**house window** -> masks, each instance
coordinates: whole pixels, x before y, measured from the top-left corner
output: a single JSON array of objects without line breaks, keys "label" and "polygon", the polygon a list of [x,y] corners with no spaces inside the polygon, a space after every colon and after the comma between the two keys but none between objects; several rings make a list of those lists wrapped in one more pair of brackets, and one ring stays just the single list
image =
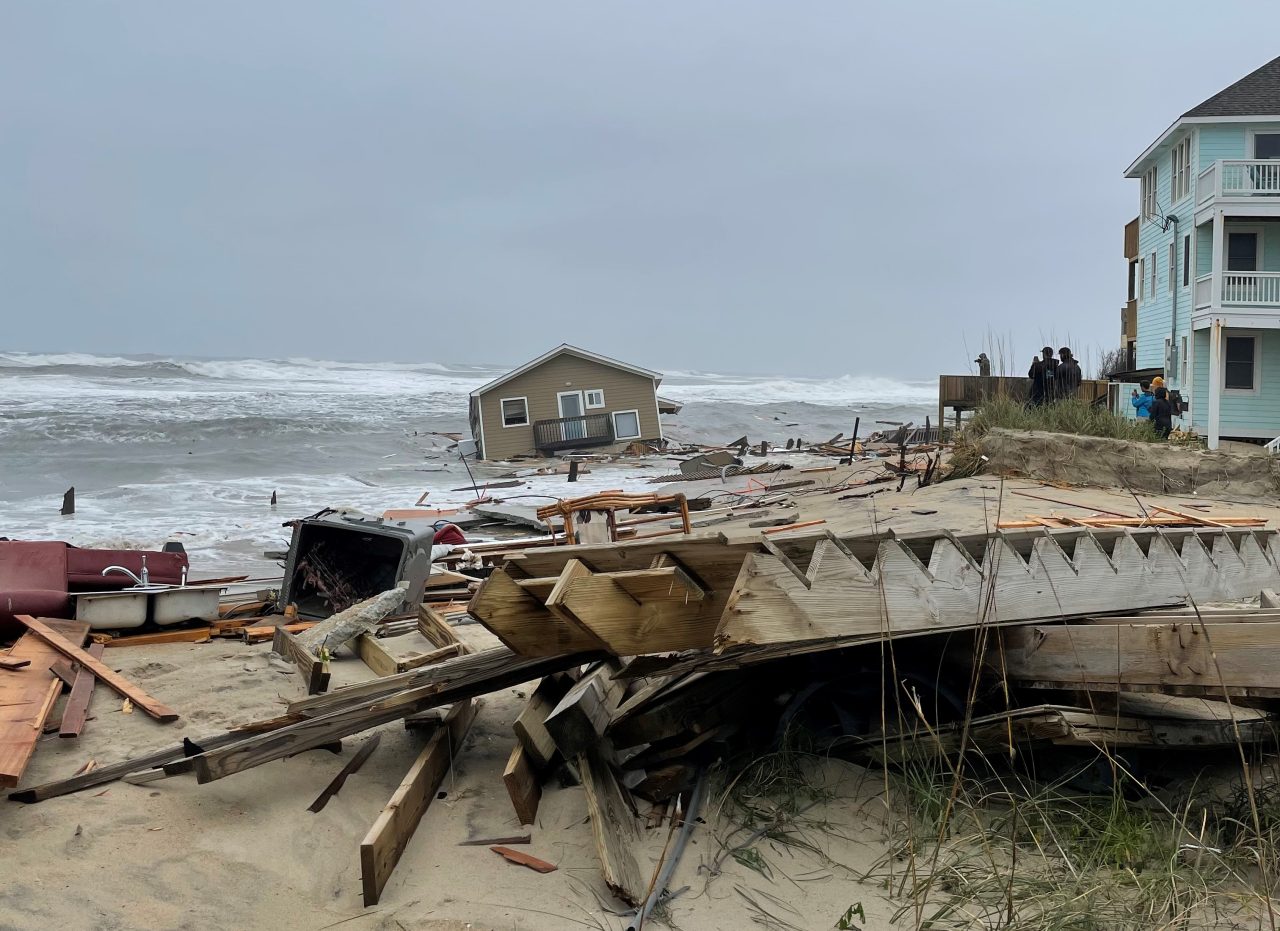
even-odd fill
[{"label": "house window", "polygon": [[1153,251],[1149,257],[1149,294],[1154,298],[1157,293],[1157,253]]},{"label": "house window", "polygon": [[636,410],[618,411],[613,413],[614,437],[618,440],[639,439],[641,435],[638,414]]},{"label": "house window", "polygon": [[1141,178],[1141,216],[1149,219],[1157,215],[1157,204],[1156,187],[1158,176],[1156,166],[1152,166]]},{"label": "house window", "polygon": [[1227,271],[1257,271],[1258,263],[1258,234],[1254,232],[1230,232],[1227,238]]},{"label": "house window", "polygon": [[1254,159],[1273,159],[1280,158],[1280,134],[1274,133],[1258,133],[1253,135],[1254,145]]},{"label": "house window", "polygon": [[1224,388],[1228,390],[1252,391],[1256,388],[1257,362],[1256,354],[1257,342],[1256,337],[1226,336],[1225,341]]},{"label": "house window", "polygon": [[1188,338],[1182,335],[1181,340],[1180,371],[1179,384],[1183,386],[1188,385],[1188,369],[1189,365],[1188,358]]},{"label": "house window", "polygon": [[1190,274],[1189,274],[1191,254],[1191,239],[1190,235],[1185,235],[1183,245],[1183,261],[1182,286],[1187,287],[1190,283]]},{"label": "house window", "polygon": [[1138,300],[1145,300],[1146,263],[1144,258],[1138,259]]},{"label": "house window", "polygon": [[590,389],[585,392],[585,407],[589,409],[598,408],[603,408],[605,405],[604,389]]},{"label": "house window", "polygon": [[1191,137],[1187,136],[1184,140],[1174,147],[1171,154],[1171,203],[1176,204],[1190,193],[1191,179]]},{"label": "house window", "polygon": [[1168,247],[1167,278],[1168,291],[1173,292],[1176,287],[1177,276],[1175,271],[1176,267],[1176,244],[1171,241]]},{"label": "house window", "polygon": [[527,397],[501,399],[503,427],[512,427],[529,425]]}]

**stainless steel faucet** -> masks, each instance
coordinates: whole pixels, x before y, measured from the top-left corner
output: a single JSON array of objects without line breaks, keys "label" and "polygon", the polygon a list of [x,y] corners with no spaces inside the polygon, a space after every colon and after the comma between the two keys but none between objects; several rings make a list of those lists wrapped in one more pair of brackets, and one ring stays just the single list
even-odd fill
[{"label": "stainless steel faucet", "polygon": [[141,578],[126,567],[116,565],[107,567],[101,572],[104,577],[110,573],[115,572],[123,573],[133,580],[136,587],[145,587],[149,585],[149,574],[146,562],[146,554],[142,555]]}]

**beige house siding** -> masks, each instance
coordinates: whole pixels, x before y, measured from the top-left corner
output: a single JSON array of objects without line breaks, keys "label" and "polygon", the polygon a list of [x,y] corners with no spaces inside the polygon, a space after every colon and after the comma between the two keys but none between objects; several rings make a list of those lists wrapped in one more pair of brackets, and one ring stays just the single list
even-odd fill
[{"label": "beige house siding", "polygon": [[[586,414],[612,413],[618,411],[636,410],[638,414],[642,439],[655,440],[661,437],[654,379],[565,353],[548,360],[541,365],[480,395],[483,453],[484,459],[504,459],[515,455],[536,453],[532,422],[559,418],[557,394],[561,392],[600,389],[604,391],[605,407],[584,410]],[[530,425],[504,428],[501,415],[501,400],[515,397],[527,397]],[[613,446],[591,447],[594,451],[625,447],[627,441]]]}]

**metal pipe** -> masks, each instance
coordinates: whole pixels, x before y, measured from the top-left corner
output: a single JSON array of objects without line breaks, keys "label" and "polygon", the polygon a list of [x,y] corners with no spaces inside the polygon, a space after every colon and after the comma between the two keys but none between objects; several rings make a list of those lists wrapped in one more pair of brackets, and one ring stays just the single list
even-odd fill
[{"label": "metal pipe", "polygon": [[654,885],[645,901],[632,917],[624,931],[640,931],[649,915],[658,903],[678,864],[696,822],[708,779],[707,771],[703,770],[699,777],[691,794],[675,846],[665,861]]}]

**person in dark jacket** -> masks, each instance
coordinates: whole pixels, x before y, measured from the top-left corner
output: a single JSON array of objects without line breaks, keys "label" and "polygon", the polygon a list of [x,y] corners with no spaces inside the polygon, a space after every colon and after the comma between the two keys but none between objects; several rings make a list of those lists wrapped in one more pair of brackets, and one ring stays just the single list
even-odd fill
[{"label": "person in dark jacket", "polygon": [[1172,407],[1168,399],[1167,389],[1160,387],[1155,390],[1154,397],[1150,407],[1150,419],[1153,424],[1158,435],[1162,438],[1166,438],[1170,435],[1172,428]]},{"label": "person in dark jacket", "polygon": [[1030,380],[1029,393],[1030,404],[1037,406],[1051,402],[1054,398],[1054,377],[1059,363],[1053,356],[1053,349],[1047,346],[1042,349],[1042,358],[1034,358],[1028,374]]},{"label": "person in dark jacket", "polygon": [[1082,381],[1082,372],[1069,347],[1062,347],[1059,351],[1059,361],[1054,380],[1058,399],[1065,399],[1076,398]]}]

